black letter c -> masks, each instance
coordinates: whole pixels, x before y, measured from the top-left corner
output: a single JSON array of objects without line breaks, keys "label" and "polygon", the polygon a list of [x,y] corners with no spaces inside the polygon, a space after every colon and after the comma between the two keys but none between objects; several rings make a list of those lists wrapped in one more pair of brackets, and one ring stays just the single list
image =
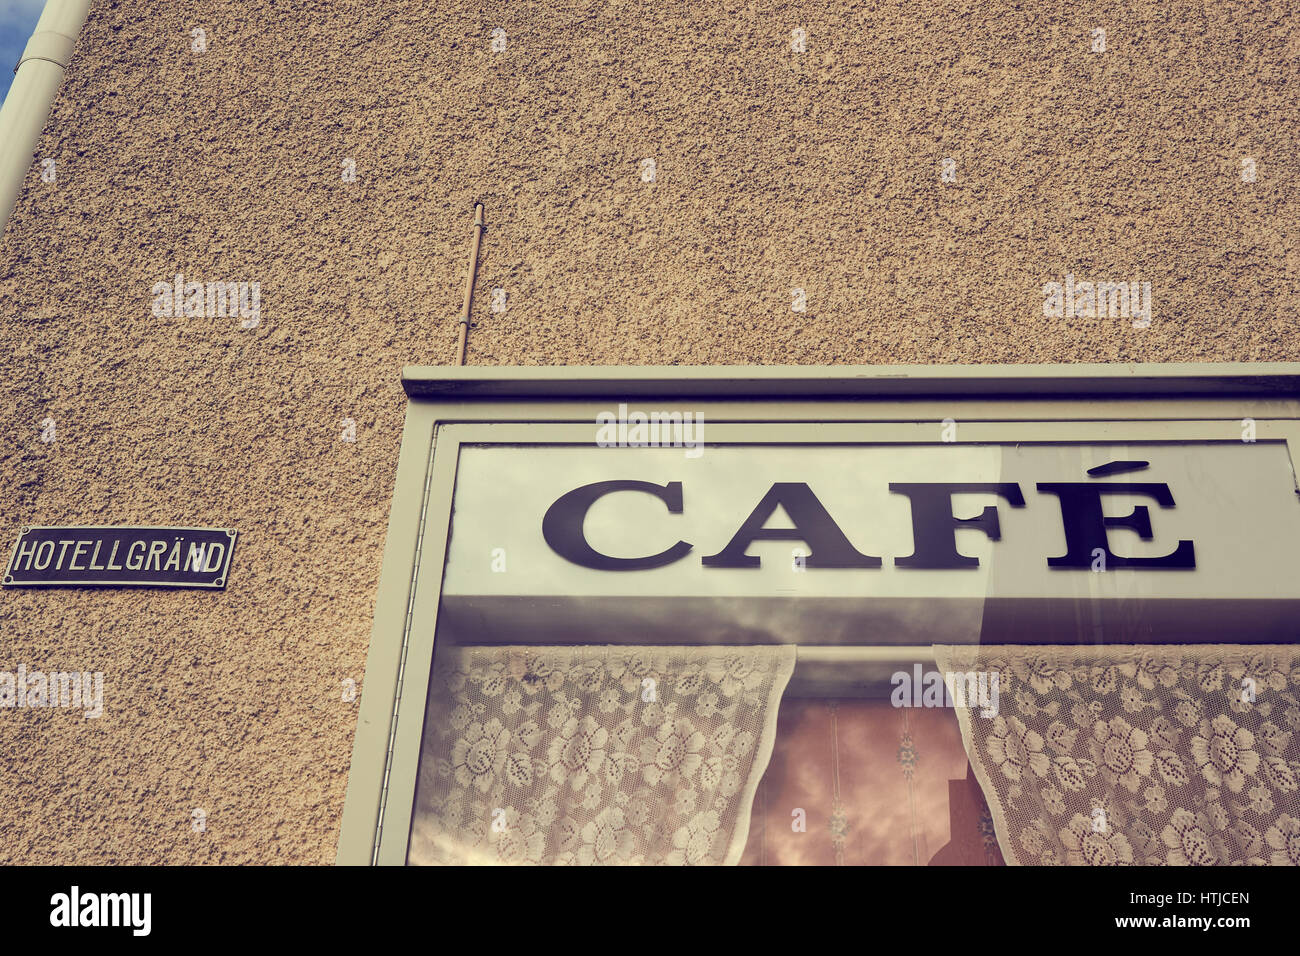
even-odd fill
[{"label": "black letter c", "polygon": [[663,486],[639,480],[611,480],[586,485],[565,494],[555,501],[544,516],[542,531],[545,540],[553,551],[570,562],[595,570],[645,570],[670,564],[684,557],[693,548],[691,544],[679,540],[675,545],[659,554],[641,558],[616,558],[601,554],[590,546],[584,535],[585,519],[590,508],[599,498],[616,491],[639,491],[654,495],[666,503],[669,513],[678,514],[683,510],[682,482],[671,482]]}]

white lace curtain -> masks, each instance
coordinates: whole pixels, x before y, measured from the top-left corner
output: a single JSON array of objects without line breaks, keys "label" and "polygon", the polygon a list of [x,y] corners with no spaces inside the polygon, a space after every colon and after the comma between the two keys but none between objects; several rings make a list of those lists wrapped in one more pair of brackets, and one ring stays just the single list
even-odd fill
[{"label": "white lace curtain", "polygon": [[935,647],[941,673],[998,672],[1001,697],[996,716],[982,717],[979,709],[957,708],[965,747],[990,806],[1000,847],[1009,864],[1300,865],[1300,652],[1290,646],[1179,645],[1175,646]]},{"label": "white lace curtain", "polygon": [[743,853],[754,794],[771,754],[780,699],[795,664],[794,646],[706,647],[439,647],[435,655],[409,855],[412,864],[534,863],[539,864],[735,864]]},{"label": "white lace curtain", "polygon": [[[709,864],[738,862],[745,844],[754,792],[771,756],[779,702],[794,666],[794,647],[440,647],[435,655],[409,863]],[[998,674],[996,716],[958,706],[963,742],[991,810],[1000,847],[1008,863],[1107,865],[1142,864],[1300,864],[1300,652],[1290,646],[936,646],[940,672]]]}]

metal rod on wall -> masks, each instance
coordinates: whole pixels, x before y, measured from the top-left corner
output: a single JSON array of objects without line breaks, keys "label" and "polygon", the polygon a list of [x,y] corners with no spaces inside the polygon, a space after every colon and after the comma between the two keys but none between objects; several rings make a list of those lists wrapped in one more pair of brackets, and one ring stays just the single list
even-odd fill
[{"label": "metal rod on wall", "polygon": [[462,311],[459,322],[458,339],[458,352],[457,365],[465,365],[467,337],[470,320],[471,306],[481,239],[483,228],[483,203],[476,203],[474,229],[471,255],[467,277]]}]

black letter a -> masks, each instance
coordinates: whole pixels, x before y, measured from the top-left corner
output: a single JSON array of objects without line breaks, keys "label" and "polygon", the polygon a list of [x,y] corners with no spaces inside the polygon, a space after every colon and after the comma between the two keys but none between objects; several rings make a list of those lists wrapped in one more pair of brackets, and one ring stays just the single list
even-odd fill
[{"label": "black letter a", "polygon": [[[805,562],[807,568],[879,568],[882,563],[881,558],[864,555],[854,548],[807,485],[803,483],[775,483],[749,516],[728,545],[720,553],[702,558],[702,565],[712,567],[760,567],[760,558],[745,553],[754,540],[787,540],[804,542],[811,550]],[[796,527],[790,529],[768,529],[764,526],[778,506],[783,507]]]}]

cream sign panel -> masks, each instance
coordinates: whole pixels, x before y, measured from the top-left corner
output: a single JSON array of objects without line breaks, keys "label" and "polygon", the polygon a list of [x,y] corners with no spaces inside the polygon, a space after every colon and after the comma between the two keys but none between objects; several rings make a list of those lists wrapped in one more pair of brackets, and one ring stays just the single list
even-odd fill
[{"label": "cream sign panel", "polygon": [[508,447],[474,446],[461,449],[445,595],[702,595],[1072,597],[1082,593],[1190,598],[1294,597],[1300,570],[1300,512],[1289,457],[1283,443],[1206,443],[1195,444],[1047,445],[710,446],[695,458],[673,448]]}]

